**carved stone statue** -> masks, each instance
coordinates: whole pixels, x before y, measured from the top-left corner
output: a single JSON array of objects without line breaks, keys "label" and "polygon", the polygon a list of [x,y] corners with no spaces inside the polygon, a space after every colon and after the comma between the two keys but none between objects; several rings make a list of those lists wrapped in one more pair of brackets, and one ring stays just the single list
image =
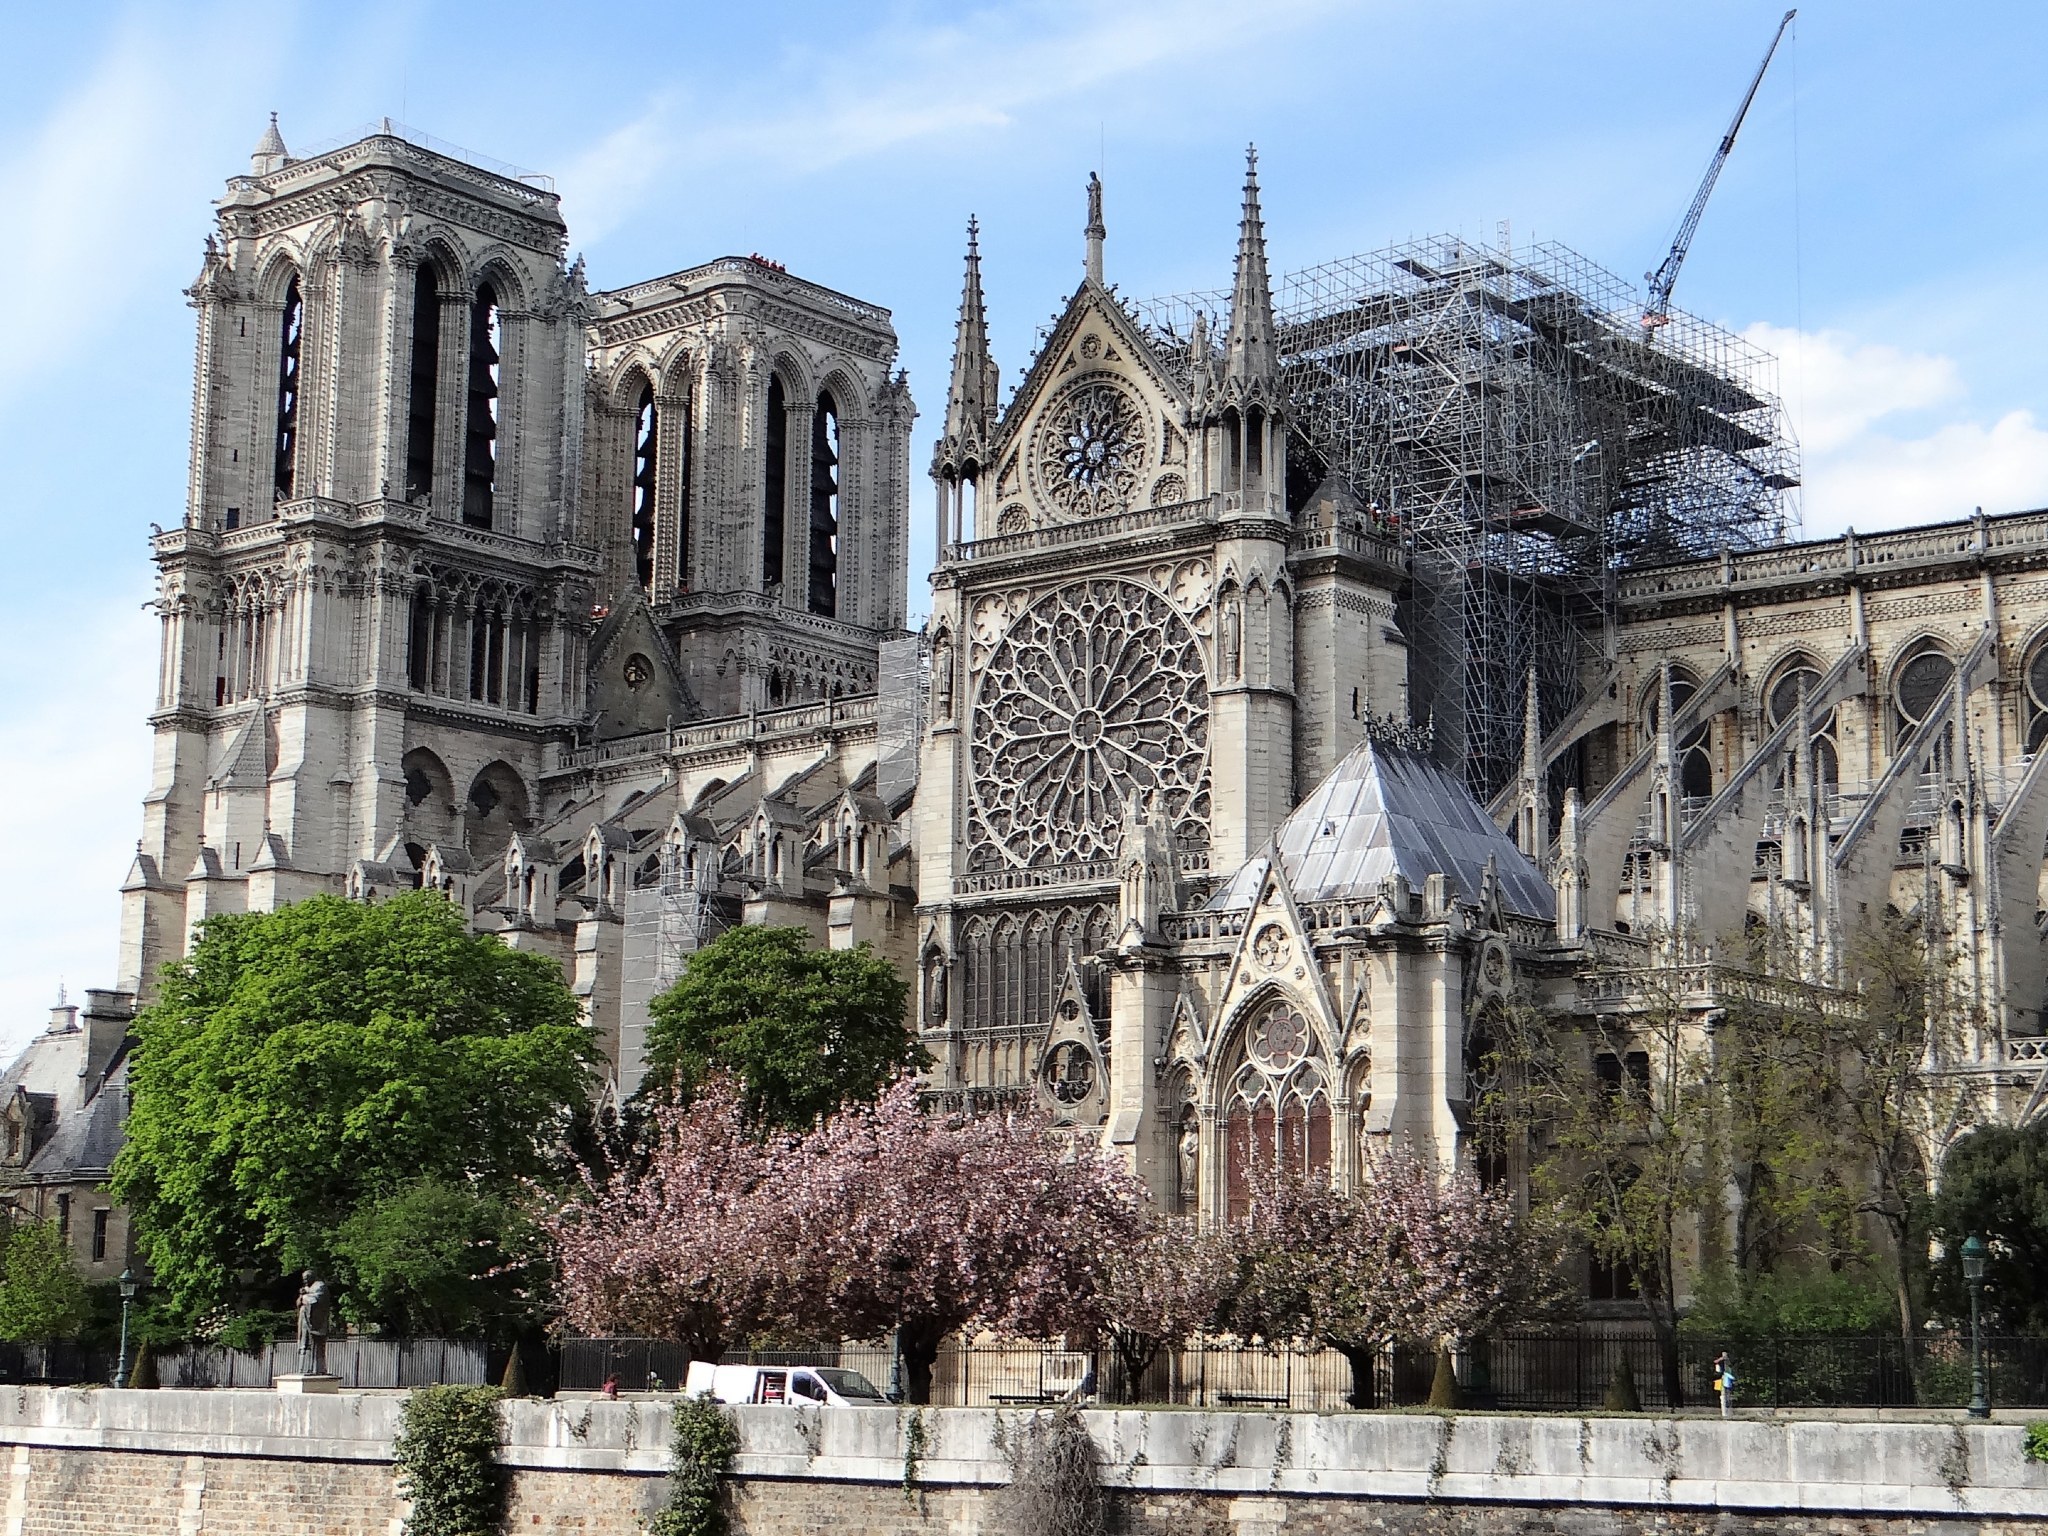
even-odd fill
[{"label": "carved stone statue", "polygon": [[951,720],[953,713],[954,681],[953,649],[950,635],[943,630],[934,644],[932,658],[932,676],[936,719]]},{"label": "carved stone statue", "polygon": [[1194,1211],[1198,1200],[1199,1148],[1199,1125],[1195,1115],[1190,1111],[1182,1118],[1177,1151],[1178,1161],[1178,1188],[1180,1207],[1184,1213]]},{"label": "carved stone statue", "polygon": [[331,1295],[329,1284],[309,1268],[302,1273],[302,1285],[297,1302],[297,1340],[300,1373],[313,1375],[327,1375],[326,1346],[330,1323]]}]

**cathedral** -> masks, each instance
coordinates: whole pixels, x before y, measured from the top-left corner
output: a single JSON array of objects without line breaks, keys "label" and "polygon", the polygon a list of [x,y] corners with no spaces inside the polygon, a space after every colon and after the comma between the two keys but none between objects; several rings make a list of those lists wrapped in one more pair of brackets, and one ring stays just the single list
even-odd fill
[{"label": "cathedral", "polygon": [[[870,944],[906,975],[936,1094],[969,1106],[1026,1101],[1125,1158],[1168,1206],[1218,1221],[1239,1208],[1259,1148],[1347,1178],[1375,1144],[1399,1137],[1447,1162],[1471,1157],[1473,1081],[1490,1014],[1519,992],[1567,1013],[1627,1013],[1661,975],[1704,1017],[1747,978],[1715,949],[1761,919],[1799,935],[1801,973],[1824,982],[1848,932],[1888,904],[1941,915],[1981,1007],[1969,1057],[1937,1066],[1971,1085],[1969,1120],[2032,1114],[2048,1049],[2041,885],[2048,784],[2048,514],[2007,514],[1872,536],[1636,558],[1595,583],[1599,624],[1567,669],[1514,664],[1510,703],[1464,710],[1445,673],[1414,526],[1325,452],[1276,313],[1254,157],[1247,164],[1230,288],[1181,335],[1153,323],[1106,281],[1103,186],[1089,180],[1082,280],[1005,398],[970,224],[951,375],[929,467],[938,542],[928,623],[906,631],[913,408],[889,312],[751,257],[725,257],[613,291],[589,289],[550,184],[439,153],[390,128],[331,152],[294,159],[272,121],[245,174],[229,179],[198,279],[191,464],[183,516],[153,535],[161,645],[154,776],[123,901],[120,991],[140,1005],[201,920],[333,892],[368,901],[431,886],[508,944],[559,962],[624,1094],[640,1079],[648,1000],[730,924],[796,924],[822,946]],[[1515,749],[1479,781],[1461,743],[1488,730]]]}]

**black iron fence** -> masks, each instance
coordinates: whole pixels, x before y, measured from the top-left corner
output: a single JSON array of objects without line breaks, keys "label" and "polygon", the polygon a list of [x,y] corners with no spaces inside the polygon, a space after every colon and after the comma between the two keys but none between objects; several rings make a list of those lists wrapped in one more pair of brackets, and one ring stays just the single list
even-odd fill
[{"label": "black iron fence", "polygon": [[[1516,1333],[1475,1344],[1455,1357],[1461,1396],[1469,1406],[1533,1412],[1583,1411],[1602,1407],[1624,1359],[1641,1405],[1647,1411],[1714,1407],[1713,1357],[1726,1347],[1737,1375],[1737,1404],[1753,1408],[1963,1406],[1971,1396],[1968,1338],[1929,1334],[1910,1364],[1899,1337],[1794,1337],[1721,1343],[1681,1339],[1675,1402],[1658,1342],[1648,1334],[1590,1328],[1568,1333]],[[1032,1343],[947,1342],[935,1361],[930,1402],[940,1406],[1010,1406],[1056,1402],[1088,1381],[1102,1400],[1204,1407],[1335,1411],[1350,1406],[1355,1388],[1351,1364],[1334,1350],[1271,1349],[1234,1342],[1206,1342],[1159,1355],[1129,1384],[1114,1352],[1065,1349]],[[571,1337],[560,1342],[559,1381],[562,1390],[678,1391],[685,1385],[688,1351],[664,1340]],[[1984,1340],[1991,1401],[1999,1407],[2048,1406],[2048,1340],[2000,1336]],[[891,1349],[885,1342],[732,1352],[724,1363],[855,1368],[885,1392],[895,1386]],[[1379,1406],[1422,1403],[1430,1391],[1435,1361],[1427,1351],[1385,1351],[1373,1362],[1366,1403]]]},{"label": "black iron fence", "polygon": [[[398,1389],[432,1385],[483,1384],[495,1379],[490,1369],[492,1350],[482,1341],[343,1338],[327,1342],[326,1367],[348,1389]],[[172,1387],[269,1388],[277,1376],[300,1370],[297,1344],[286,1340],[251,1353],[221,1347],[192,1346],[157,1356],[159,1385]]]},{"label": "black iron fence", "polygon": [[[1972,1393],[1968,1336],[1929,1333],[1910,1359],[1898,1336],[1680,1340],[1675,1403],[1657,1341],[1639,1329],[1591,1326],[1570,1332],[1509,1334],[1473,1345],[1455,1357],[1461,1392],[1467,1405],[1518,1411],[1584,1411],[1601,1407],[1624,1360],[1645,1411],[1713,1407],[1713,1356],[1727,1347],[1737,1376],[1737,1404],[1748,1408],[1963,1406]],[[1159,1354],[1130,1382],[1115,1353],[1035,1344],[952,1340],[942,1347],[934,1366],[931,1402],[951,1406],[1025,1406],[1057,1401],[1087,1385],[1100,1400],[1216,1408],[1335,1411],[1350,1406],[1355,1386],[1349,1361],[1333,1350],[1270,1349],[1229,1341],[1206,1341]],[[526,1348],[522,1365],[532,1390],[659,1392],[682,1391],[690,1360],[679,1343],[637,1338],[567,1338],[548,1349]],[[511,1346],[474,1341],[343,1338],[328,1342],[327,1366],[348,1388],[375,1389],[494,1382],[501,1374]],[[166,1387],[269,1388],[279,1374],[297,1370],[297,1349],[288,1341],[251,1353],[197,1345],[156,1355],[158,1379]],[[69,1343],[0,1345],[0,1383],[108,1383],[114,1374],[114,1351]],[[1995,1407],[2048,1407],[2048,1339],[1994,1335],[1984,1340],[1988,1386]],[[729,1353],[727,1363],[830,1366],[858,1371],[885,1392],[897,1385],[891,1347],[882,1341]],[[1366,1402],[1374,1407],[1424,1402],[1435,1363],[1428,1351],[1385,1350],[1371,1362]]]},{"label": "black iron fence", "polygon": [[[480,1341],[343,1338],[328,1341],[327,1367],[349,1389],[396,1389],[445,1384],[478,1384],[497,1380],[509,1347],[493,1348]],[[155,1357],[159,1385],[172,1387],[269,1388],[278,1375],[299,1370],[297,1346],[288,1341],[249,1353],[216,1346],[192,1346],[160,1352]],[[0,1345],[0,1382],[62,1385],[111,1383],[118,1363],[114,1350],[68,1343]]]}]

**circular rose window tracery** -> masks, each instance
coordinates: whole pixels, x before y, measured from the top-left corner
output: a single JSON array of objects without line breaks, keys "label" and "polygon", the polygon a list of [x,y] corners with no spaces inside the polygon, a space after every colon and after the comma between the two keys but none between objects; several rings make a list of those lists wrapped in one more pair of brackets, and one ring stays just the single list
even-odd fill
[{"label": "circular rose window tracery", "polygon": [[1056,514],[1073,520],[1113,514],[1129,506],[1150,459],[1147,423],[1137,400],[1117,382],[1103,378],[1081,382],[1052,404],[1039,425],[1032,460],[1041,497]]},{"label": "circular rose window tracery", "polygon": [[1133,582],[1099,579],[1063,588],[1027,608],[992,649],[978,681],[971,739],[972,799],[971,856],[979,868],[994,860],[1021,867],[1113,857],[1127,803],[1144,793],[1185,839],[1205,837],[1208,808],[1206,671],[1199,641],[1166,598]]},{"label": "circular rose window tracery", "polygon": [[1306,1053],[1310,1038],[1309,1026],[1296,1009],[1285,1003],[1276,1002],[1267,1006],[1251,1023],[1246,1036],[1247,1053],[1254,1063],[1270,1072],[1283,1072]]}]

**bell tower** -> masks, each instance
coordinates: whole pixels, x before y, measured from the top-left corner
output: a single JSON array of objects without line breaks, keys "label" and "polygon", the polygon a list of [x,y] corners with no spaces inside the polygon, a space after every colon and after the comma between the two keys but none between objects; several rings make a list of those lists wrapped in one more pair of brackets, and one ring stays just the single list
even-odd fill
[{"label": "bell tower", "polygon": [[483,167],[414,143],[392,128],[314,158],[293,159],[273,117],[244,174],[229,180],[191,297],[199,321],[190,473],[184,517],[154,539],[163,634],[155,770],[136,859],[124,888],[123,985],[149,995],[161,963],[182,954],[191,925],[212,912],[256,910],[347,886],[363,866],[414,885],[432,849],[466,860],[495,857],[534,815],[544,752],[581,716],[596,562],[577,520],[585,298],[579,269],[565,268],[559,200],[544,179]]}]

